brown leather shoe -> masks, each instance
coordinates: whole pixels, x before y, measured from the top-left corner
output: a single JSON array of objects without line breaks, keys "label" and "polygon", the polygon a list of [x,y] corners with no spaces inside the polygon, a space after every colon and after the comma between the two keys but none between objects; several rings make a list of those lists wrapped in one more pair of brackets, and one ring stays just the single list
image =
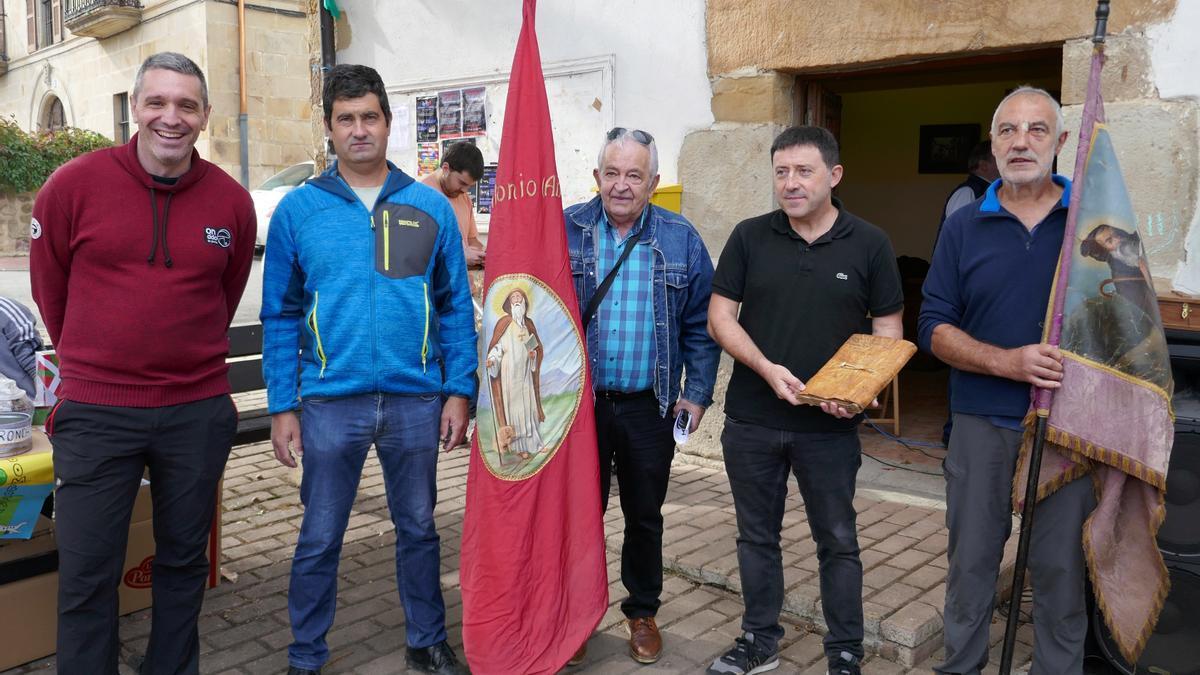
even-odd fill
[{"label": "brown leather shoe", "polygon": [[657,662],[661,656],[663,645],[661,636],[654,617],[628,619],[627,624],[630,635],[629,643],[630,647],[630,654],[638,663],[649,664]]},{"label": "brown leather shoe", "polygon": [[585,660],[587,649],[587,642],[585,641],[567,663],[568,666],[575,666],[580,664]]}]

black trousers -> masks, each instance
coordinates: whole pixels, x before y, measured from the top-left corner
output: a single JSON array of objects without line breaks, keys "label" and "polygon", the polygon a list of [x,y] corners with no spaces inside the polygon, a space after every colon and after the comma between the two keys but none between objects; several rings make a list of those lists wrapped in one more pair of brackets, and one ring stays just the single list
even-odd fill
[{"label": "black trousers", "polygon": [[195,674],[199,672],[198,620],[208,569],[206,547],[216,504],[216,488],[223,473],[237,425],[237,415],[229,395],[185,404],[154,408],[104,406],[65,401],[57,407],[51,422],[56,491],[56,535],[59,549],[60,575],[58,603],[57,666],[60,675],[82,674],[115,675],[118,671],[118,588],[122,574],[132,508],[145,468],[149,469],[156,551],[152,569],[152,629],[142,673],[153,675]]},{"label": "black trousers", "polygon": [[654,617],[659,609],[663,582],[662,564],[663,506],[665,500],[675,446],[672,432],[673,418],[659,416],[658,403],[652,391],[609,397],[597,391],[596,414],[600,468],[602,510],[606,510],[614,463],[619,487],[619,497],[625,523],[621,562],[622,582],[630,595],[620,605],[627,618]]}]

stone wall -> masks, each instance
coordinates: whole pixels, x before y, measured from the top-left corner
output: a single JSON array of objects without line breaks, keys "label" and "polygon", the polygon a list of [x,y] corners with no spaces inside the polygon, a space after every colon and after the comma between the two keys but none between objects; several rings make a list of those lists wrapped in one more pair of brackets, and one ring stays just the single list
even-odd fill
[{"label": "stone wall", "polygon": [[[1200,165],[1200,103],[1194,98],[1161,99],[1155,81],[1151,39],[1143,32],[1107,38],[1105,49],[1106,61],[1101,80],[1106,116],[1151,269],[1161,291],[1174,286],[1183,291],[1197,294],[1200,289],[1172,282],[1190,277],[1185,242],[1200,216],[1200,187],[1197,176]],[[1064,46],[1062,101],[1067,123],[1072,135],[1059,159],[1060,172],[1071,173],[1075,163],[1078,131],[1086,90],[1088,70],[1093,50],[1090,40],[1073,40]],[[1194,258],[1189,262],[1193,270],[1198,263]]]},{"label": "stone wall", "polygon": [[[92,130],[112,138],[115,130],[113,98],[115,94],[130,92],[137,68],[146,57],[155,52],[167,50],[178,51],[193,58],[202,68],[206,68],[203,2],[172,0],[145,0],[142,21],[135,27],[102,40],[68,35],[63,42],[26,54],[24,40],[10,34],[8,46],[10,59],[9,70],[0,80],[0,114],[12,114],[26,130],[36,129],[41,102],[52,93],[62,101],[68,125]],[[24,26],[24,3],[18,12],[10,12],[7,26]]]},{"label": "stone wall", "polygon": [[[26,55],[22,34],[9,36],[9,71],[0,78],[0,115],[13,115],[24,129],[35,129],[41,102],[51,93],[63,102],[68,125],[93,130],[111,138],[115,137],[114,94],[130,94],[137,69],[146,56],[159,51],[177,51],[190,57],[207,73],[212,111],[207,130],[198,138],[197,147],[202,156],[215,162],[235,178],[240,178],[237,7],[217,0],[145,0],[142,21],[133,28],[101,40],[70,35],[62,42]],[[309,97],[309,42],[302,0],[261,0],[246,10],[247,76],[251,187],[286,166],[312,158]],[[24,26],[23,20],[8,23]],[[23,10],[12,17],[24,17]]]},{"label": "stone wall", "polygon": [[[311,113],[308,21],[306,17],[247,9],[246,14],[246,53],[248,150],[250,187],[254,187],[279,170],[296,163],[312,159],[313,143],[310,126]],[[208,157],[219,164],[236,178],[240,178],[239,92],[236,6],[209,1],[206,5],[208,30],[207,54],[210,77],[210,96],[214,111],[208,133],[211,153]],[[276,1],[276,5],[294,11],[302,10],[305,3]]]},{"label": "stone wall", "polygon": [[29,251],[29,230],[32,217],[33,204],[36,192],[14,194],[0,193],[0,256],[27,255]]},{"label": "stone wall", "polygon": [[[684,212],[699,225],[714,255],[718,254],[733,223],[771,207],[767,162],[749,163],[746,158],[769,142],[771,133],[798,120],[793,89],[797,75],[855,72],[925,61],[958,60],[1057,45],[1063,49],[1061,93],[1069,125],[1075,133],[1088,73],[1095,0],[1064,0],[1052,3],[1024,0],[988,5],[956,0],[932,3],[855,0],[806,3],[802,12],[786,0],[710,0],[707,5],[707,38],[714,124],[686,136],[680,163]],[[1200,220],[1200,110],[1195,96],[1160,97],[1155,55],[1171,26],[1188,26],[1196,12],[1175,0],[1133,0],[1114,4],[1108,27],[1103,89],[1124,172],[1156,277],[1165,281],[1187,279],[1182,289],[1200,294],[1200,264],[1188,261],[1185,243],[1191,235],[1200,249],[1200,234],[1190,232]],[[900,234],[912,240],[905,253],[924,252],[933,239],[900,222]],[[1060,172],[1071,173],[1076,142],[1073,136],[1059,162]],[[932,200],[914,194],[915,210]]]},{"label": "stone wall", "polygon": [[[1096,0],[1012,0],[996,3],[981,3],[969,0],[941,0],[935,3],[918,0],[851,0],[796,3],[792,0],[708,0],[707,7],[709,76],[720,76],[746,68],[796,72],[862,68],[883,63],[926,59],[945,55],[1009,51],[1036,45],[1052,45],[1092,34]],[[1108,29],[1112,34],[1141,29],[1170,18],[1175,10],[1176,0],[1129,0],[1113,3]]]}]

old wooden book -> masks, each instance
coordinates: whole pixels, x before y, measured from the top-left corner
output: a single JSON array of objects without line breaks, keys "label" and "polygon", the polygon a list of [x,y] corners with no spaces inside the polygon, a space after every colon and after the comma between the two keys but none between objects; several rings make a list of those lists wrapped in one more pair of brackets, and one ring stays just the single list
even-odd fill
[{"label": "old wooden book", "polygon": [[805,383],[806,389],[796,396],[803,404],[818,405],[824,402],[836,403],[855,413],[862,412],[880,393],[916,352],[916,346],[910,342],[900,339],[864,334],[855,334],[850,337],[827,363],[811,378]]}]

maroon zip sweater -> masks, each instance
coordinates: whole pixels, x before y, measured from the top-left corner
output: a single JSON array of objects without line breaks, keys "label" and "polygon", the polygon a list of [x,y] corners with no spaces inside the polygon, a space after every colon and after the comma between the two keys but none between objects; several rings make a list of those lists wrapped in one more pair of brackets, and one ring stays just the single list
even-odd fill
[{"label": "maroon zip sweater", "polygon": [[227,330],[246,283],[253,258],[256,223],[252,201],[245,189],[218,167],[200,158],[194,149],[190,169],[173,185],[158,183],[137,161],[137,135],[129,143],[80,156],[56,170],[37,195],[31,229],[30,271],[33,295],[60,359],[61,398],[99,405],[150,407],[173,405],[229,393],[226,358],[228,351]]}]

